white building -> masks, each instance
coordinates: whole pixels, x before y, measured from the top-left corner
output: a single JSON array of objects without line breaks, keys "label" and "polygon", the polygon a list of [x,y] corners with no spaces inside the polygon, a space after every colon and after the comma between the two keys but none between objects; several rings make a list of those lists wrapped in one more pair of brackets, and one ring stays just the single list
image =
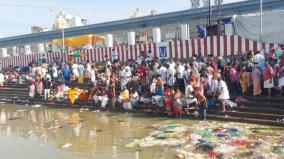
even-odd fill
[{"label": "white building", "polygon": [[87,25],[87,20],[85,19],[80,18],[79,16],[75,16],[67,14],[63,13],[65,12],[60,12],[56,17],[55,21],[52,27],[54,29],[58,29],[74,27],[80,26]]}]

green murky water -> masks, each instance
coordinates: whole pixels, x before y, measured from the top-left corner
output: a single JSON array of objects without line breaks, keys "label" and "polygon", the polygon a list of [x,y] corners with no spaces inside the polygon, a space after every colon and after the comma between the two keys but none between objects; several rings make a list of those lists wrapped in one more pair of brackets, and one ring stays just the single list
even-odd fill
[{"label": "green murky water", "polygon": [[0,107],[0,158],[23,159],[89,159],[167,159],[175,158],[176,151],[177,147],[165,146],[158,146],[142,148],[126,148],[125,145],[134,139],[140,139],[148,135],[153,129],[148,127],[154,124],[160,125],[174,123],[184,124],[188,126],[198,122],[189,120],[173,120],[166,118],[152,118],[137,114],[122,113],[100,112],[83,111],[72,109],[54,109],[43,107],[35,108],[28,106],[6,105],[2,104]]}]

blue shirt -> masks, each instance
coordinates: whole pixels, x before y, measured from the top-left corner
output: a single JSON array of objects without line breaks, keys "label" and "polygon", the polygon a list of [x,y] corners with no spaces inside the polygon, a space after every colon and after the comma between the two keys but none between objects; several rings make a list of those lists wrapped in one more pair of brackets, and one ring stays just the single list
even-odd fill
[{"label": "blue shirt", "polygon": [[68,68],[64,68],[63,71],[63,76],[65,77],[69,77],[71,72],[70,73],[70,69]]}]

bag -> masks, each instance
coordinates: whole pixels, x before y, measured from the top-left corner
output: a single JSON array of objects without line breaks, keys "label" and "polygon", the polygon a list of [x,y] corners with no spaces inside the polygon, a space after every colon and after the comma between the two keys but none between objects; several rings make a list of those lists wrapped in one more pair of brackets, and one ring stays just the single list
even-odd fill
[{"label": "bag", "polygon": [[127,110],[128,110],[132,109],[132,105],[131,102],[124,102],[123,104],[123,108]]},{"label": "bag", "polygon": [[152,104],[156,105],[160,107],[163,107],[163,101],[164,103],[163,98],[162,96],[153,96],[152,99]]},{"label": "bag", "polygon": [[231,107],[232,108],[237,107],[237,104],[229,100],[225,100],[225,106]]}]

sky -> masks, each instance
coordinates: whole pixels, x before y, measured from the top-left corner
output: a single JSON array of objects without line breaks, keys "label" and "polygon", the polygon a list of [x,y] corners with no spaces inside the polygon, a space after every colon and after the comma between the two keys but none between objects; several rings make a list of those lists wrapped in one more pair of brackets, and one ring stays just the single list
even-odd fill
[{"label": "sky", "polygon": [[[130,18],[129,17],[133,14],[137,8],[146,15],[148,15],[152,9],[156,10],[156,14],[176,11],[189,9],[191,4],[189,0],[0,0],[0,36],[5,37],[27,34],[31,33],[31,26],[39,26],[44,27],[51,28],[57,14],[61,11],[63,11],[68,14],[79,16],[87,19],[89,24],[93,24],[103,22]],[[243,0],[223,0],[224,3],[228,3],[241,1]]]}]

